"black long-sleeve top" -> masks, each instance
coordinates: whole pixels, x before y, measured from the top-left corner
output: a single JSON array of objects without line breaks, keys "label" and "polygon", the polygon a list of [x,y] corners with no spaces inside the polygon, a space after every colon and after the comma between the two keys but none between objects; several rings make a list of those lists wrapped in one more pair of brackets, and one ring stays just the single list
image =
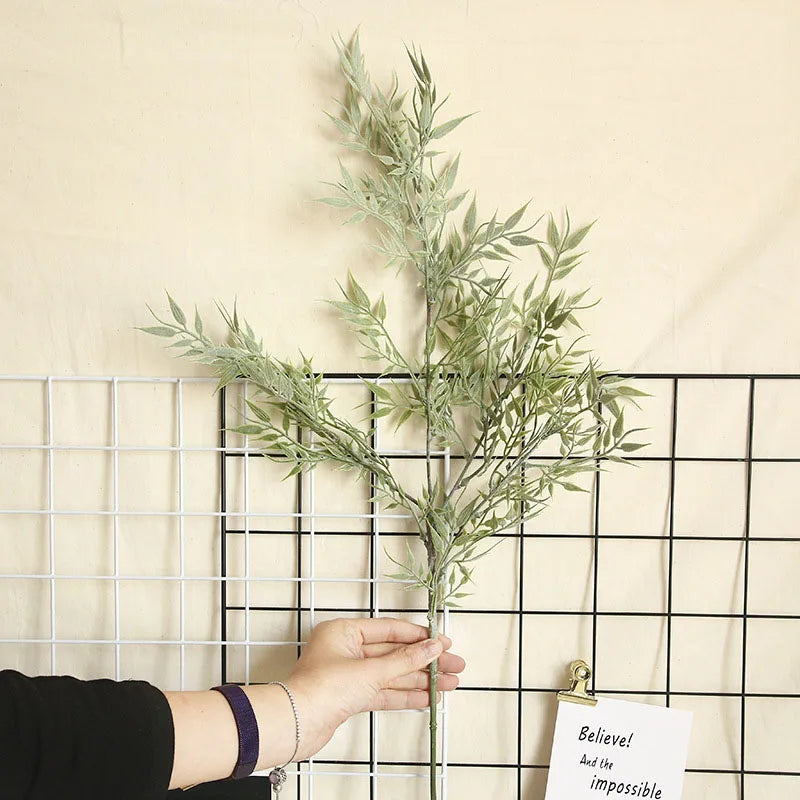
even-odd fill
[{"label": "black long-sleeve top", "polygon": [[168,792],[174,756],[174,730],[170,707],[162,692],[144,681],[115,682],[108,680],[83,681],[68,677],[27,677],[14,670],[0,671],[0,800],[181,800],[244,800],[269,798],[268,782],[262,778],[206,784],[188,792]]}]

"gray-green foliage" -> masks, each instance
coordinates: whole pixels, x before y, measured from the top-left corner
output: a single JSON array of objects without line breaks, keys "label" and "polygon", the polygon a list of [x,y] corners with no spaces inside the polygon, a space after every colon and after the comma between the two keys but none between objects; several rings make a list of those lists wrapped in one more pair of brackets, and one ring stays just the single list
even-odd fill
[{"label": "gray-green foliage", "polygon": [[[424,335],[415,350],[403,353],[389,330],[386,298],[369,296],[352,275],[333,303],[383,377],[364,382],[376,400],[372,421],[385,417],[398,426],[416,418],[425,428],[425,480],[423,486],[404,486],[393,474],[390,461],[373,448],[371,435],[332,413],[325,383],[305,357],[295,364],[268,354],[247,323],[221,309],[230,334],[226,345],[211,341],[196,315],[193,328],[171,297],[171,318],[145,331],[172,339],[182,354],[208,365],[219,376],[219,387],[244,377],[255,390],[247,401],[248,421],[237,430],[264,447],[267,455],[289,463],[290,475],[327,460],[372,482],[377,494],[413,516],[426,554],[418,561],[411,554],[398,575],[428,591],[430,628],[436,632],[436,612],[468,591],[473,561],[485,551],[488,538],[536,516],[549,504],[557,487],[577,491],[576,477],[641,446],[629,440],[622,401],[639,393],[618,378],[601,374],[593,356],[585,349],[577,317],[587,305],[584,292],[569,291],[563,281],[582,261],[581,245],[591,226],[573,226],[567,213],[560,224],[551,214],[527,224],[527,204],[505,217],[480,218],[476,198],[456,189],[459,160],[439,151],[440,141],[467,117],[439,121],[442,105],[423,54],[408,51],[415,84],[410,94],[400,91],[397,76],[386,93],[370,80],[357,39],[337,45],[347,91],[339,113],[330,117],[344,137],[344,145],[367,156],[368,166],[357,175],[342,165],[334,193],[322,202],[353,211],[349,221],[373,220],[379,231],[378,248],[389,266],[418,272]],[[522,289],[515,285],[508,265],[519,257],[536,260],[532,278]],[[457,466],[448,482],[440,476],[432,453],[449,446]],[[537,457],[547,445],[555,457]]]}]

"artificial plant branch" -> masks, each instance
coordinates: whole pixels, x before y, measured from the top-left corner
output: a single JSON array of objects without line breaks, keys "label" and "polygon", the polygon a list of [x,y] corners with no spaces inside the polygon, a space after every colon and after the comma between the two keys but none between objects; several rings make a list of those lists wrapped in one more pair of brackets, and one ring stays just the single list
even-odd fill
[{"label": "artificial plant branch", "polygon": [[[463,215],[458,209],[468,193],[455,191],[460,160],[433,149],[468,116],[438,121],[442,106],[426,59],[415,47],[408,50],[414,84],[410,93],[401,92],[397,75],[386,93],[371,81],[357,38],[336,43],[347,90],[338,115],[331,116],[347,147],[366,157],[367,165],[357,176],[341,163],[333,195],[321,201],[352,213],[347,222],[375,221],[378,227],[378,249],[390,267],[414,269],[419,278],[419,312],[425,328],[416,346],[406,353],[393,338],[385,296],[372,300],[352,275],[334,305],[369,358],[378,364],[380,378],[362,381],[371,394],[367,432],[332,413],[325,382],[305,356],[296,364],[271,357],[247,323],[220,307],[229,338],[223,345],[209,338],[197,313],[192,329],[179,305],[169,297],[171,318],[143,330],[175,341],[170,346],[213,369],[221,386],[242,378],[257,389],[245,405],[246,422],[236,429],[295,474],[324,462],[352,470],[370,484],[375,495],[411,513],[425,555],[418,560],[410,549],[396,576],[425,591],[430,635],[438,635],[440,613],[468,593],[474,564],[501,540],[491,538],[536,516],[551,503],[556,489],[581,490],[573,479],[639,448],[624,420],[624,402],[642,394],[617,377],[601,373],[584,343],[578,320],[586,292],[570,293],[563,283],[584,257],[579,248],[592,225],[573,229],[568,212],[563,222],[546,213],[527,224],[528,202],[509,215],[480,220],[475,194]],[[371,434],[382,418],[401,426],[414,418],[425,425],[423,485],[399,481],[389,459],[374,448]],[[436,662],[430,668],[430,799],[437,797]],[[449,448],[463,461],[455,477],[445,481],[437,475],[436,451]],[[510,263],[518,260],[531,273],[521,290],[513,283]],[[314,435],[301,442],[294,434],[295,427]],[[525,253],[534,253],[538,263],[527,268]],[[499,276],[489,268],[497,262],[502,266]]]}]

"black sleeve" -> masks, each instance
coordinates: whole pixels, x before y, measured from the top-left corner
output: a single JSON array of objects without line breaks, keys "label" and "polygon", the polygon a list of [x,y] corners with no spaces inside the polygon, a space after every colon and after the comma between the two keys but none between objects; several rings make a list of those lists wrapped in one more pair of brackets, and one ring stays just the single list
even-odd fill
[{"label": "black sleeve", "polygon": [[139,681],[116,682],[108,680],[82,681],[68,677],[26,677],[15,671],[0,671],[0,796],[6,800],[162,800],[166,795],[174,757],[174,732],[171,711],[164,695],[150,684]]}]

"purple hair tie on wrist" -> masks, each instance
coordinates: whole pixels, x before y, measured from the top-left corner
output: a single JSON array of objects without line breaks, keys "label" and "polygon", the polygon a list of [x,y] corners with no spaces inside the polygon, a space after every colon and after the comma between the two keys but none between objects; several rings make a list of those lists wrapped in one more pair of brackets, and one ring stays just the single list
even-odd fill
[{"label": "purple hair tie on wrist", "polygon": [[257,721],[250,701],[243,689],[239,686],[234,684],[226,684],[212,688],[224,696],[230,707],[237,727],[239,748],[236,765],[230,777],[235,780],[247,777],[254,771],[258,760],[259,752],[259,734]]}]

